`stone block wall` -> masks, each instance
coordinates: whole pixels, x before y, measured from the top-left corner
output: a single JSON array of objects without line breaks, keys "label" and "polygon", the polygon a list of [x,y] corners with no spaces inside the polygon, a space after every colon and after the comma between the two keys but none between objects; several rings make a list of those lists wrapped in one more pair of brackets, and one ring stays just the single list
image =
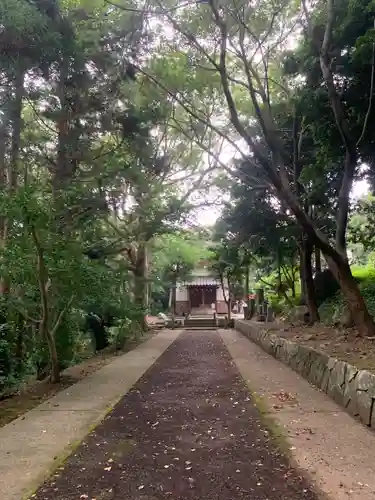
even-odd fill
[{"label": "stone block wall", "polygon": [[340,361],[314,349],[263,331],[262,326],[243,320],[234,320],[235,328],[244,335],[262,348],[268,353],[289,366],[315,386],[323,391],[354,417],[358,418],[361,422],[375,430],[375,375],[366,370],[360,370],[346,362]]}]

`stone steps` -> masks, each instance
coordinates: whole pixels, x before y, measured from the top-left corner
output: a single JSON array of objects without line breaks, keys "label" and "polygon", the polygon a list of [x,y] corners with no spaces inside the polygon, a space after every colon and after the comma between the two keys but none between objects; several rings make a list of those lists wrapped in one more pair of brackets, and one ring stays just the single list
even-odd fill
[{"label": "stone steps", "polygon": [[[189,317],[191,318],[183,320],[179,318],[175,320],[175,327],[179,328],[190,329],[202,329],[200,330],[211,329],[222,328],[227,326],[227,320],[223,317],[219,317],[216,319],[211,318],[213,317],[202,318]],[[170,328],[173,326],[171,321],[166,325]],[[231,325],[233,328],[233,321]]]}]

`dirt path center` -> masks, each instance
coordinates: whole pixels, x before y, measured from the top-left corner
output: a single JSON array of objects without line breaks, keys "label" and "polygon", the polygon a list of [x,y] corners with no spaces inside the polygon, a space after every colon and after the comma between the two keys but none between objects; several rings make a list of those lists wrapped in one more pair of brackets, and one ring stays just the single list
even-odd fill
[{"label": "dirt path center", "polygon": [[218,334],[213,331],[187,331],[179,337],[100,425],[84,441],[66,463],[32,498],[38,500],[164,500],[169,499],[188,500],[243,500],[317,500],[312,488],[288,463],[271,440],[247,389]]}]

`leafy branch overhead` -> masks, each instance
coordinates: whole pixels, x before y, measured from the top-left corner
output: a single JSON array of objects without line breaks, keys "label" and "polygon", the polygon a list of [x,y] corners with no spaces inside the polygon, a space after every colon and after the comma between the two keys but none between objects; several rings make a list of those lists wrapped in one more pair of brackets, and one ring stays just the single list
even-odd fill
[{"label": "leafy branch overhead", "polygon": [[[0,7],[2,26],[0,37],[0,179],[1,201],[0,234],[1,247],[0,264],[1,318],[5,335],[0,365],[7,367],[0,383],[14,385],[30,374],[42,377],[48,373],[53,381],[58,381],[61,369],[80,358],[82,349],[86,351],[92,333],[97,349],[108,344],[108,327],[118,321],[130,326],[130,331],[139,331],[145,326],[150,300],[151,281],[159,278],[151,268],[157,240],[174,233],[178,225],[185,222],[196,205],[198,190],[210,190],[216,166],[206,161],[206,153],[178,131],[178,126],[188,117],[144,78],[142,70],[151,65],[155,39],[147,18],[133,2],[127,2],[127,10],[112,8],[102,1],[37,1],[5,0]],[[196,132],[209,141],[213,144],[207,131]]]},{"label": "leafy branch overhead", "polygon": [[[187,277],[201,259],[210,259],[226,296],[229,315],[233,289],[246,288],[256,279],[272,282],[274,291],[286,300],[305,302],[311,323],[320,319],[313,276],[327,268],[346,299],[351,318],[361,334],[373,336],[375,326],[350,267],[351,259],[367,260],[373,246],[371,198],[354,205],[351,200],[352,187],[365,178],[374,187],[374,5],[370,0],[308,4],[286,0],[248,2],[211,0],[205,2],[153,1],[144,6],[132,0],[2,0],[0,7],[0,313],[3,336],[0,343],[1,391],[10,390],[31,375],[58,380],[62,368],[77,361],[89,350],[91,334],[98,350],[106,347],[114,337],[112,328],[132,334],[146,328],[149,312],[168,311],[169,289]],[[194,218],[220,216],[215,228],[202,231]]]}]

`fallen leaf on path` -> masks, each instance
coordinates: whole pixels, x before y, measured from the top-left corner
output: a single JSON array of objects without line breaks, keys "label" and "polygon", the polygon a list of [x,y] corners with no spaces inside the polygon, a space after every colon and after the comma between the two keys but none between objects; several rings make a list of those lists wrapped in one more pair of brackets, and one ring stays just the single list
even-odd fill
[{"label": "fallen leaf on path", "polygon": [[282,390],[278,393],[274,393],[273,396],[276,397],[281,401],[285,402],[286,401],[291,401],[295,400],[295,396],[292,394],[283,390]]}]

